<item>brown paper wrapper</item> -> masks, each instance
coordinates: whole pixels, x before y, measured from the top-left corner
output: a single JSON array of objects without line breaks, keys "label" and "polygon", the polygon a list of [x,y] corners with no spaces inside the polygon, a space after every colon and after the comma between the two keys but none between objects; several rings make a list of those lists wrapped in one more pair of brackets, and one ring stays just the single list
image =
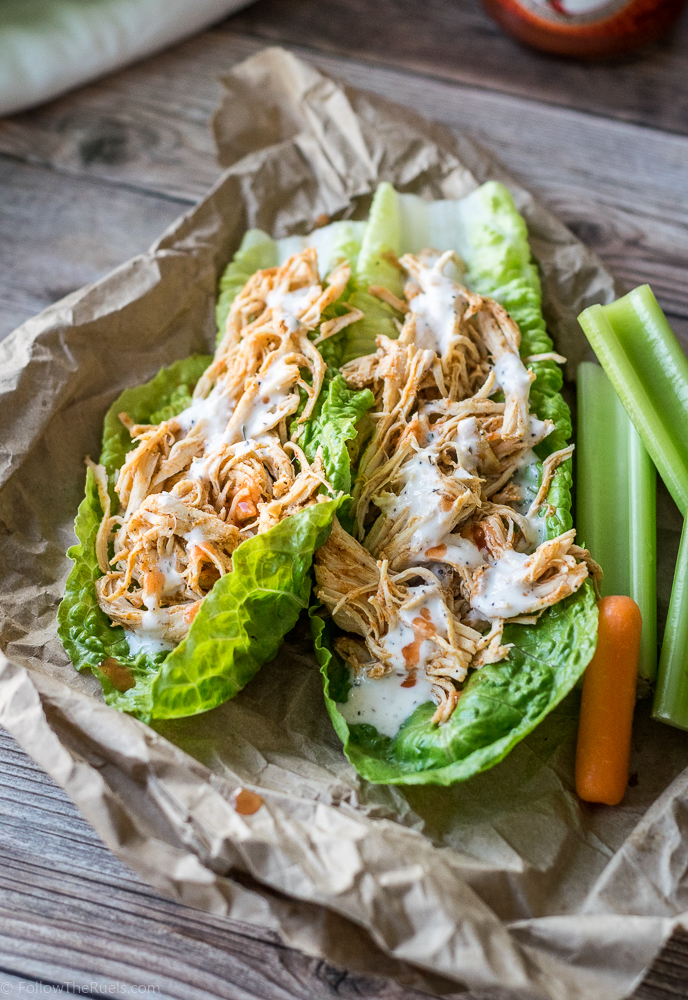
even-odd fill
[{"label": "brown paper wrapper", "polygon": [[[631,992],[688,906],[685,874],[688,858],[688,744],[683,734],[650,722],[646,705],[638,709],[632,770],[637,777],[621,808],[583,807],[571,791],[577,708],[575,693],[496,768],[452,789],[370,786],[360,779],[345,759],[324,708],[320,680],[306,631],[297,627],[276,658],[235,699],[202,717],[160,724],[156,730],[105,706],[95,678],[74,672],[56,636],[55,613],[70,566],[64,552],[73,541],[73,520],[83,492],[85,454],[98,455],[103,413],[121,389],[151,378],[161,366],[213,345],[216,280],[250,225],[280,236],[311,230],[319,216],[363,217],[381,179],[430,198],[463,196],[488,177],[505,180],[527,220],[533,251],[542,272],[546,315],[558,349],[569,358],[570,374],[587,349],[575,317],[584,307],[614,298],[614,283],[597,259],[481,149],[373,96],[345,88],[280,49],[268,49],[237,67],[225,80],[226,96],[214,119],[219,158],[226,171],[209,196],[168,230],[151,250],[30,320],[0,345],[0,656],[0,720],[29,754],[63,787],[111,850],[162,892],[197,908],[275,930],[287,943],[346,967],[387,975],[430,992],[457,996],[468,989],[484,1000],[615,1000]],[[232,793],[241,786],[258,792],[264,804],[250,816],[236,811]]]}]

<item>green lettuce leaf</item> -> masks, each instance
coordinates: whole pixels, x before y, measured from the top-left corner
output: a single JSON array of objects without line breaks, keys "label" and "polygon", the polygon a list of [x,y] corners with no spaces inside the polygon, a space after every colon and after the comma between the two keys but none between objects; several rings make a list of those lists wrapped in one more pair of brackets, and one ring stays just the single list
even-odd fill
[{"label": "green lettuce leaf", "polygon": [[[500,301],[518,324],[522,333],[521,357],[552,351],[553,343],[547,332],[541,308],[541,285],[536,265],[532,262],[526,224],[515,205],[508,188],[497,182],[488,182],[463,199],[429,202],[413,194],[398,194],[390,183],[380,183],[372,202],[370,216],[359,256],[351,301],[365,312],[365,318],[350,327],[343,342],[342,363],[375,350],[376,335],[397,336],[393,309],[368,293],[369,284],[383,285],[396,295],[403,293],[403,277],[385,256],[391,253],[397,256],[431,247],[454,250],[466,264],[465,282],[469,288]],[[535,449],[541,459],[565,446],[572,433],[570,412],[560,392],[563,382],[560,368],[553,360],[532,363],[536,378],[531,388],[531,411],[540,419],[552,419],[555,430]],[[572,526],[571,509],[572,463],[570,459],[558,466],[550,495],[557,510],[547,518],[547,537],[554,537]]]},{"label": "green lettuce leaf", "polygon": [[[275,240],[262,230],[254,229],[247,231],[239,248],[220,279],[216,315],[219,342],[224,331],[226,321],[232,302],[248,280],[258,270],[284,264],[289,257],[312,246],[317,250],[320,275],[323,279],[343,260],[349,260],[354,275],[367,223],[345,220],[335,222],[320,228],[305,236],[298,235]],[[348,311],[345,306],[331,311],[325,317],[329,318]],[[343,336],[336,336],[323,344],[330,352],[333,342],[341,341]],[[338,355],[331,363],[342,364]],[[349,291],[354,291],[353,282]]]},{"label": "green lettuce leaf", "polygon": [[[233,555],[234,572],[222,578],[204,601],[184,642],[170,653],[131,655],[122,627],[113,625],[97,604],[95,582],[101,575],[95,554],[95,540],[102,512],[93,474],[88,469],[85,497],[80,506],[75,527],[78,543],[67,552],[74,563],[58,613],[58,633],[76,669],[89,669],[101,680],[107,704],[145,719],[174,717],[209,710],[241,689],[262,663],[273,657],[286,633],[293,627],[301,610],[308,605],[311,584],[309,574],[313,553],[326,539],[338,501],[330,500],[307,508],[263,534],[242,543]],[[138,423],[157,423],[174,415],[190,404],[193,387],[212,358],[195,356],[161,371],[151,382],[125,391],[106,413],[101,461],[107,469],[114,511],[116,507],[113,485],[119,468],[133,443],[117,416],[124,410]]]},{"label": "green lettuce leaf", "polygon": [[[468,243],[464,250],[464,259],[468,265],[467,280],[469,287],[500,302],[510,314],[521,330],[521,357],[553,351],[553,343],[547,332],[541,308],[542,298],[541,285],[536,266],[531,260],[526,223],[518,211],[507,188],[496,182],[488,182],[464,199],[464,213]],[[572,432],[570,411],[561,394],[563,379],[560,367],[554,361],[532,362],[536,378],[531,388],[531,410],[540,419],[552,419],[555,429],[535,450],[541,459],[566,446]],[[556,510],[547,520],[548,537],[555,537],[572,526],[571,507],[572,463],[570,459],[557,468],[550,491],[550,504]]]},{"label": "green lettuce leaf", "polygon": [[[312,418],[299,428],[295,420],[290,430],[299,430],[298,442],[310,461],[315,458],[318,447],[322,447],[326,476],[336,492],[348,493],[351,485],[351,456],[357,436],[357,424],[374,401],[370,390],[359,391],[349,390],[338,369],[342,362],[345,330],[319,345],[319,349],[328,366],[323,388]],[[220,293],[216,312],[220,337],[234,298],[257,269],[281,265],[293,254],[312,246],[317,250],[320,274],[323,279],[343,260],[349,260],[354,275],[368,223],[344,220],[332,223],[306,236],[295,236],[274,240],[261,230],[251,230],[247,232],[237,253],[226,269],[220,281]],[[330,319],[349,312],[348,300],[355,293],[355,282],[353,278],[340,300],[327,308],[323,319]],[[301,410],[307,397],[304,392]]]},{"label": "green lettuce leaf", "polygon": [[310,568],[314,551],[326,541],[339,500],[327,500],[305,509],[281,522],[268,531],[243,542],[233,554],[233,572],[221,578],[205,598],[187,636],[165,659],[151,686],[151,714],[156,718],[176,718],[207,711],[234,696],[254,675],[261,665],[274,657],[284,637],[294,626],[302,610],[308,607],[311,588]]},{"label": "green lettuce leaf", "polygon": [[418,707],[393,738],[382,735],[371,725],[348,725],[337,706],[348,697],[350,669],[333,651],[334,626],[312,609],[311,616],[317,658],[321,667],[327,709],[350,762],[363,777],[374,783],[447,785],[464,780],[497,764],[563,700],[581,677],[596,647],[597,609],[592,588],[586,583],[578,592],[546,612],[537,627],[510,625],[504,629],[504,641],[515,644],[506,661],[485,666],[471,675],[450,721],[439,727],[429,722],[436,708],[432,701]]},{"label": "green lettuce leaf", "polygon": [[[67,555],[74,563],[66,584],[64,597],[58,611],[58,633],[73,664],[79,670],[91,669],[101,682],[107,703],[145,717],[149,715],[150,685],[167,653],[131,655],[122,627],[114,627],[97,602],[95,582],[101,575],[96,558],[95,539],[103,514],[93,474],[89,468],[87,472],[85,496],[79,508],[75,524],[77,543],[69,549]],[[101,460],[107,471],[113,512],[117,509],[117,497],[114,490],[118,470],[132,446],[131,437],[118,418],[118,413],[127,412],[136,423],[158,422],[174,415],[190,404],[194,386],[212,359],[208,356],[192,356],[164,369],[149,383],[123,391],[105,416]]]},{"label": "green lettuce leaf", "polygon": [[218,330],[217,339],[218,343],[222,339],[228,314],[234,299],[252,275],[258,270],[278,266],[278,249],[276,241],[260,229],[253,229],[247,231],[238,250],[220,278],[216,308],[216,319]]},{"label": "green lettuce leaf", "polygon": [[[218,581],[198,612],[186,640],[170,653],[130,653],[122,627],[114,626],[97,604],[95,582],[101,574],[95,554],[95,540],[102,513],[93,473],[88,469],[85,494],[75,524],[78,543],[67,552],[74,563],[58,614],[58,632],[76,669],[90,669],[100,678],[107,703],[144,719],[173,717],[205,711],[233,696],[265,661],[273,657],[284,635],[292,628],[310,596],[310,568],[313,551],[326,540],[333,513],[340,501],[327,501],[303,511],[262,535],[244,542],[233,555],[234,572]],[[317,248],[322,277],[344,259],[350,259],[354,269],[367,223],[343,221],[324,227],[307,237],[291,237],[276,241],[259,229],[249,230],[220,280],[216,314],[219,341],[233,300],[256,270],[279,265],[308,245]],[[193,388],[212,358],[198,355],[163,369],[150,383],[124,391],[105,416],[101,463],[106,467],[113,512],[118,509],[114,487],[118,471],[133,443],[117,414],[127,412],[136,423],[160,423],[191,405]],[[301,443],[310,459],[322,445],[327,477],[337,491],[348,492],[351,480],[348,444],[356,435],[356,423],[373,402],[371,393],[349,391],[341,375],[331,370],[314,417],[303,426]],[[336,336],[323,344],[338,365],[340,352]],[[330,315],[348,308],[335,302]]]},{"label": "green lettuce leaf", "polygon": [[[363,776],[372,782],[450,784],[494,765],[571,690],[589,662],[596,644],[597,613],[591,588],[587,585],[575,595],[546,612],[535,626],[508,625],[504,641],[515,645],[505,662],[485,666],[471,676],[451,720],[439,728],[429,722],[436,706],[430,702],[418,708],[392,740],[366,724],[349,727],[336,705],[346,701],[351,683],[351,670],[332,650],[336,627],[312,611],[316,651],[322,670],[326,705],[349,759]],[[376,193],[359,261],[365,263],[372,282],[382,284],[399,294],[399,272],[391,273],[384,253],[391,251],[398,256],[430,247],[454,250],[465,262],[467,286],[502,303],[522,330],[521,356],[552,351],[541,309],[541,287],[538,272],[531,259],[527,228],[507,188],[491,181],[461,200],[428,202],[414,195],[399,194],[389,185],[381,185]],[[562,377],[557,363],[546,361],[532,364],[537,377],[531,388],[531,410],[541,419],[553,419],[555,429],[536,450],[541,459],[566,445],[572,431],[569,410],[560,393]],[[546,537],[554,537],[571,527],[571,460],[559,466],[550,487]],[[526,493],[535,496],[541,480],[542,464],[535,464],[527,469]],[[368,326],[351,349],[372,350],[369,339],[380,326],[377,320]]]},{"label": "green lettuce leaf", "polygon": [[390,183],[384,181],[378,187],[371,206],[369,219],[353,274],[353,289],[349,297],[351,304],[363,312],[365,317],[346,329],[344,337],[341,364],[374,351],[376,337],[382,334],[396,339],[398,332],[394,322],[394,317],[401,318],[389,305],[369,293],[370,285],[384,286],[398,296],[403,294],[403,278],[401,273],[384,255],[388,252],[398,254],[401,241],[401,226],[398,195]]},{"label": "green lettuce leaf", "polygon": [[327,477],[335,492],[349,493],[351,486],[351,443],[356,441],[358,423],[375,401],[371,390],[356,391],[348,389],[345,379],[339,372],[331,372],[316,407],[312,418],[304,426],[297,441],[311,462],[321,446]]}]

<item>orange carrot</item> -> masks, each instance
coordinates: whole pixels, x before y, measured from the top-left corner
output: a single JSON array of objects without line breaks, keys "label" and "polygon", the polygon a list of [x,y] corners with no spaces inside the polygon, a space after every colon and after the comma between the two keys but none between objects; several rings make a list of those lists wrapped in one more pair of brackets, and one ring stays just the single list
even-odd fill
[{"label": "orange carrot", "polygon": [[589,802],[617,805],[623,799],[627,785],[641,633],[641,614],[635,601],[625,596],[603,597],[598,604],[599,620],[597,649],[584,675],[576,759],[576,789],[580,798]]}]

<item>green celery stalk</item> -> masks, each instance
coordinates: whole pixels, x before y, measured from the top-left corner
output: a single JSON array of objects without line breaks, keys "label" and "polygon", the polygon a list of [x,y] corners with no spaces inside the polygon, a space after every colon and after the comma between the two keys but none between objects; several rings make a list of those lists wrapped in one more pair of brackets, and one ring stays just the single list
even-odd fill
[{"label": "green celery stalk", "polygon": [[605,306],[594,305],[579,315],[579,322],[684,518],[688,511],[688,366],[688,360],[680,347],[649,286],[644,284],[615,302]]},{"label": "green celery stalk", "polygon": [[[685,518],[688,506],[688,361],[672,332],[649,287],[641,286],[613,304],[589,308],[579,317],[579,321],[670,492]],[[685,525],[673,585],[669,611],[660,658],[653,714],[654,718],[683,729],[688,729],[688,531]]]},{"label": "green celery stalk", "polygon": [[657,672],[656,597],[656,473],[651,460],[603,369],[598,364],[583,362],[578,370],[577,515],[578,537],[604,569],[602,595],[625,595],[634,599],[640,608],[643,623],[638,674],[640,696],[647,694]]},{"label": "green celery stalk", "polygon": [[652,714],[654,718],[681,729],[688,730],[688,519],[684,525],[672,589],[664,639],[660,657],[657,684]]}]

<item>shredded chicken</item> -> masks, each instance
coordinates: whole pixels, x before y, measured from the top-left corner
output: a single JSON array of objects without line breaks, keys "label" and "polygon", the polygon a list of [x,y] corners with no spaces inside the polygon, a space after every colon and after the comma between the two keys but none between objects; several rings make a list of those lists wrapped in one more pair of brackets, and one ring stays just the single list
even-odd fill
[{"label": "shredded chicken", "polygon": [[[529,396],[534,374],[520,358],[520,329],[500,304],[466,289],[458,280],[464,266],[453,254],[427,250],[416,256],[408,254],[398,264],[409,274],[403,303],[374,285],[369,291],[405,315],[398,340],[378,337],[376,353],[350,362],[343,370],[350,386],[374,391],[373,432],[363,454],[354,491],[354,537],[337,527],[316,556],[317,593],[345,634],[337,640],[337,649],[358,677],[380,678],[394,671],[408,688],[423,670],[438,706],[432,720],[440,725],[451,717],[469,672],[506,658],[511,645],[501,640],[506,622],[533,624],[545,609],[575,592],[590,574],[597,582],[600,572],[586,551],[574,545],[574,530],[548,540],[545,529],[546,503],[557,468],[571,456],[572,445],[545,458],[539,490],[529,506],[519,483],[519,471],[537,459],[532,449],[546,439],[554,425],[531,416]],[[565,360],[552,351],[526,361]],[[411,612],[422,605],[422,616]]]},{"label": "shredded chicken", "polygon": [[[128,453],[115,481],[121,515],[112,517],[106,470],[91,463],[104,514],[95,545],[102,576],[96,583],[99,605],[112,620],[126,629],[132,650],[170,649],[185,637],[203,598],[221,577],[232,571],[232,554],[242,540],[270,529],[281,520],[324,498],[322,487],[331,494],[319,452],[311,463],[298,445],[287,437],[289,418],[301,425],[312,412],[322,385],[326,367],[310,335],[330,336],[361,316],[357,309],[323,322],[323,310],[342,297],[351,273],[347,262],[337,266],[324,288],[318,276],[316,250],[309,249],[290,258],[283,266],[256,272],[236,297],[228,315],[224,334],[211,364],[196,385],[191,405],[178,415],[156,425],[136,425],[126,413],[119,416],[138,446]],[[299,417],[295,417],[303,397],[305,404]]]},{"label": "shredded chicken", "polygon": [[[337,640],[336,647],[358,675],[364,668],[370,677],[379,678],[393,671],[394,651],[384,642],[401,616],[408,620],[413,639],[401,651],[408,671],[412,673],[418,669],[419,647],[424,639],[431,647],[425,666],[426,674],[432,678],[433,690],[445,714],[450,701],[452,712],[458,699],[458,692],[451,681],[463,681],[482,638],[479,632],[463,623],[454,613],[451,600],[445,601],[446,614],[440,628],[425,612],[428,597],[445,598],[434,574],[428,569],[420,567],[390,574],[387,560],[376,561],[362,545],[343,530],[335,518],[329,542],[318,551],[317,558],[318,597],[331,609],[334,620],[343,630],[364,637],[364,644],[345,636]],[[409,580],[423,580],[420,586],[411,586]]]}]

